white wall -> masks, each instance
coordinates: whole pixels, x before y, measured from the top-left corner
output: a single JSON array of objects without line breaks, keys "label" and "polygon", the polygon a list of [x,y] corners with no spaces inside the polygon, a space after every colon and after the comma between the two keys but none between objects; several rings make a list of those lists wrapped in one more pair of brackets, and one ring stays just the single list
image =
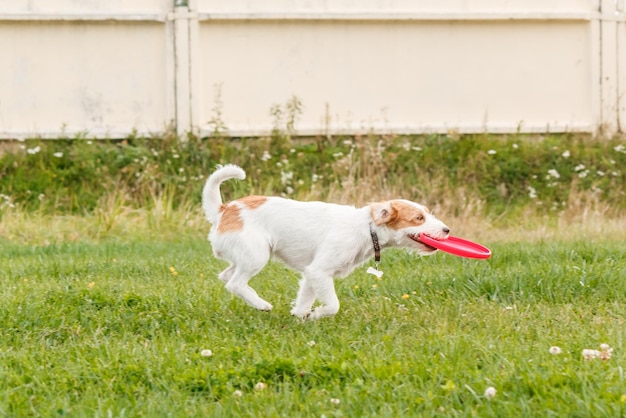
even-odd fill
[{"label": "white wall", "polygon": [[215,117],[216,97],[219,92],[221,117],[231,135],[263,135],[272,128],[271,106],[284,104],[295,95],[304,108],[296,123],[297,132],[304,135],[338,132],[357,133],[371,130],[400,133],[442,132],[595,131],[600,127],[610,133],[618,130],[626,110],[622,97],[626,83],[624,0],[453,0],[425,2],[410,0],[267,0],[178,0],[178,8],[173,0],[0,0],[0,138],[55,137],[83,132],[96,137],[122,137],[135,130],[142,134],[160,133],[173,123],[180,133],[191,131],[208,134],[213,128],[209,121]]}]

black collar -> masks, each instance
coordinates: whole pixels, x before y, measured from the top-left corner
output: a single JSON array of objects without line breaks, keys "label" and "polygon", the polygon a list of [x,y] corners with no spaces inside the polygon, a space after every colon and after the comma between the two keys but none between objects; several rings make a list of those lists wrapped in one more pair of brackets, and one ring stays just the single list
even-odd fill
[{"label": "black collar", "polygon": [[378,263],[380,262],[381,256],[381,251],[379,242],[378,237],[374,229],[372,224],[370,222],[370,232],[373,244],[374,250],[374,257],[376,265],[376,268],[378,268]]}]

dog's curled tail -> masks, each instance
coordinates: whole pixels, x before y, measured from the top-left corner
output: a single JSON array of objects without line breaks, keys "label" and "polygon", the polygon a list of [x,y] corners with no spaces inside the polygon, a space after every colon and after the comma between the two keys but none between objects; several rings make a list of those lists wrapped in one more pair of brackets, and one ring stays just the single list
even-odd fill
[{"label": "dog's curled tail", "polygon": [[224,166],[218,166],[218,169],[210,175],[203,189],[202,198],[202,207],[205,213],[206,218],[213,223],[215,221],[215,217],[218,213],[222,204],[223,204],[220,192],[220,186],[222,182],[233,178],[242,180],[245,179],[246,175],[243,169],[233,164],[229,164]]}]

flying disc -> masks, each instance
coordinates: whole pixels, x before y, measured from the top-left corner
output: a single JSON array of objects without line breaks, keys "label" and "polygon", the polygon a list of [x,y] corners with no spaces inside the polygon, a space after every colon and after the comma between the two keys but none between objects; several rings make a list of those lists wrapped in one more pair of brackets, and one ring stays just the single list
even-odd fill
[{"label": "flying disc", "polygon": [[420,234],[419,238],[423,243],[451,254],[463,257],[471,258],[484,259],[491,257],[491,251],[487,248],[477,243],[453,236],[449,236],[445,239],[438,240],[424,234]]}]

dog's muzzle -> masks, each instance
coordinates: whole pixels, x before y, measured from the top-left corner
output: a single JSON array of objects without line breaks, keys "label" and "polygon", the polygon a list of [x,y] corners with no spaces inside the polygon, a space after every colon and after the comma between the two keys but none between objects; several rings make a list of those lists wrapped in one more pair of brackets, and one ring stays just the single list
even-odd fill
[{"label": "dog's muzzle", "polygon": [[431,251],[437,251],[438,249],[427,244],[420,240],[419,235],[420,234],[411,234],[407,236],[414,241],[417,242],[425,247]]}]

